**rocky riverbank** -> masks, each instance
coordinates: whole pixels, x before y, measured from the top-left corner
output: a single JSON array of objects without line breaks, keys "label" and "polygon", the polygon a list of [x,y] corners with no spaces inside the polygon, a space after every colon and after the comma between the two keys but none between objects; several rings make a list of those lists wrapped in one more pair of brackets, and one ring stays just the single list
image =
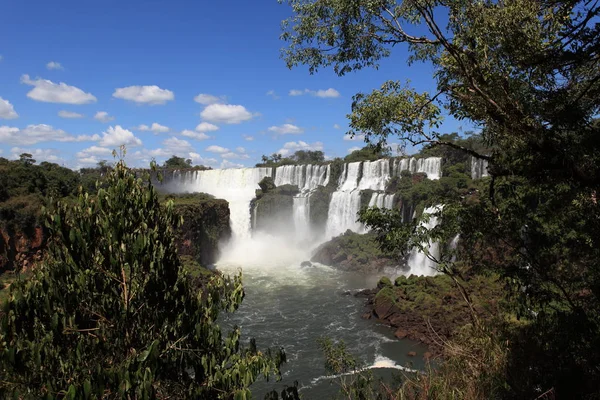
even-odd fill
[{"label": "rocky riverbank", "polygon": [[[365,297],[367,310],[363,318],[372,318],[390,326],[395,332],[395,336],[400,339],[406,338],[419,341],[429,346],[433,354],[439,354],[443,341],[451,339],[458,329],[472,322],[470,309],[452,279],[446,275],[439,275],[432,277],[400,276],[393,283],[386,276],[380,280],[376,288],[358,292],[356,296]],[[501,285],[495,277],[474,276],[464,281],[464,286],[469,294],[477,316],[481,320],[489,319],[498,313]]]}]

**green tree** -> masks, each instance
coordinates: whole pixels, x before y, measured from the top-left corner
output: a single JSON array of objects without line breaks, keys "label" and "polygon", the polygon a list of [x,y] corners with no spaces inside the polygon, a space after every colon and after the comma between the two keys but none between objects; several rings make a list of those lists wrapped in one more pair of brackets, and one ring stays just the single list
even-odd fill
[{"label": "green tree", "polygon": [[[466,0],[435,1],[421,0],[404,1],[288,0],[295,15],[284,22],[282,38],[289,44],[282,54],[290,68],[304,63],[312,74],[322,67],[332,67],[338,75],[368,67],[376,67],[399,43],[408,46],[408,63],[423,62],[432,66],[436,92],[420,92],[398,81],[388,81],[372,92],[355,94],[350,117],[351,134],[365,133],[367,142],[382,146],[392,137],[406,145],[446,146],[489,161],[490,178],[477,193],[445,203],[442,226],[429,234],[418,229],[419,242],[430,234],[445,242],[460,231],[464,246],[472,251],[462,255],[474,269],[493,269],[503,275],[519,308],[515,310],[526,326],[509,339],[513,347],[506,377],[513,397],[530,399],[551,388],[559,397],[584,397],[598,392],[600,354],[595,350],[600,344],[600,225],[600,207],[596,199],[600,182],[600,124],[597,119],[600,109],[599,2],[575,1],[534,2],[527,0],[514,0],[503,2]],[[478,149],[460,144],[438,131],[444,114],[481,129],[482,147]],[[411,235],[389,233],[382,238],[402,249]],[[371,214],[372,226],[385,234],[381,222]],[[442,262],[441,268],[451,274],[455,264]]]},{"label": "green tree", "polygon": [[346,156],[344,159],[345,162],[370,161],[376,160],[382,158],[391,156],[391,152],[389,148],[384,146],[367,145],[361,149],[355,150]]},{"label": "green tree", "polygon": [[32,158],[32,154],[28,153],[21,153],[19,157],[20,161],[25,165],[32,165],[36,163],[36,160]]},{"label": "green tree", "polygon": [[47,261],[37,269],[30,280],[18,281],[11,285],[9,298],[2,306],[0,337],[0,397],[5,398],[165,398],[244,399],[250,396],[248,386],[261,375],[278,374],[284,353],[260,353],[252,342],[249,348],[240,347],[240,328],[234,327],[225,334],[217,323],[220,311],[234,312],[244,297],[241,276],[230,278],[215,274],[204,280],[192,281],[178,258],[172,230],[182,222],[174,213],[172,200],[161,206],[155,190],[149,181],[138,178],[121,161],[107,174],[105,186],[100,188],[95,197],[81,191],[73,204],[56,203],[46,219],[52,237]]},{"label": "green tree", "polygon": [[315,164],[324,162],[325,160],[324,152],[318,150],[314,151],[310,150],[297,150],[290,158],[299,164]]},{"label": "green tree", "polygon": [[163,167],[169,169],[180,169],[191,168],[192,166],[192,160],[190,159],[185,159],[174,155],[168,159],[164,162]]}]

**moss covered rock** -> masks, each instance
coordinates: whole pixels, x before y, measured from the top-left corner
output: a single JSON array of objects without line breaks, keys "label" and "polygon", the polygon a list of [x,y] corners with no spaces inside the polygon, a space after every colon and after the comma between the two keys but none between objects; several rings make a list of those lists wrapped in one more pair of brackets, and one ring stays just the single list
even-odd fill
[{"label": "moss covered rock", "polygon": [[219,242],[228,240],[231,236],[229,203],[225,200],[217,199],[207,194],[199,193],[197,194],[169,195],[168,198],[173,199],[176,212],[183,217],[184,221],[176,236],[176,242],[179,254],[183,256],[189,256],[205,267],[217,261],[219,254]]},{"label": "moss covered rock", "polygon": [[384,254],[379,248],[376,242],[374,234],[359,234],[349,231],[323,244],[317,248],[311,259],[312,262],[317,262],[331,266],[339,269],[348,271],[377,272],[382,270],[386,267],[395,267],[399,265],[399,261],[392,258]]}]

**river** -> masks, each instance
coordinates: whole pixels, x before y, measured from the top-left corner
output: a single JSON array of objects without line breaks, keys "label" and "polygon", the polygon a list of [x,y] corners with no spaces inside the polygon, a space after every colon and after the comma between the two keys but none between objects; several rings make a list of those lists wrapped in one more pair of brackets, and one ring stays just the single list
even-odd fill
[{"label": "river", "polygon": [[[299,262],[279,262],[269,266],[262,263],[253,263],[250,256],[247,264],[223,261],[217,265],[218,269],[227,274],[233,274],[242,269],[246,296],[238,311],[226,317],[227,323],[240,325],[244,339],[255,338],[259,349],[282,347],[286,353],[288,362],[283,366],[283,378],[281,382],[257,382],[252,388],[255,398],[262,399],[266,391],[274,389],[281,391],[285,385],[292,386],[294,381],[298,381],[301,394],[305,399],[320,399],[332,397],[337,392],[324,367],[324,356],[317,343],[317,338],[326,337],[344,341],[348,349],[359,361],[362,366],[374,368],[377,374],[391,375],[391,371],[400,372],[401,367],[422,368],[422,354],[427,350],[424,346],[410,340],[396,340],[391,329],[374,321],[361,318],[365,311],[364,304],[365,300],[351,295],[348,291],[374,287],[380,276],[368,276],[339,271],[327,266],[300,267]],[[415,351],[419,356],[413,358],[406,356],[409,351]]]}]

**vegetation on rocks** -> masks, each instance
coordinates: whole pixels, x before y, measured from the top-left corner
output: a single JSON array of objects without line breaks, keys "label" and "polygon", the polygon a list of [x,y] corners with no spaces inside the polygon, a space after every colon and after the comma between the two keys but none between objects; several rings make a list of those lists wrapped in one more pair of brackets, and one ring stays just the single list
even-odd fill
[{"label": "vegetation on rocks", "polygon": [[311,262],[316,262],[331,266],[346,271],[377,272],[382,270],[386,267],[397,267],[400,263],[396,260],[384,254],[378,245],[373,234],[359,234],[348,230],[343,234],[334,238],[329,241],[322,244],[315,250],[311,258]]},{"label": "vegetation on rocks", "polygon": [[203,193],[192,194],[170,195],[165,196],[166,201],[172,201],[175,213],[183,218],[183,223],[176,231],[176,244],[179,255],[191,256],[204,267],[216,262],[219,256],[219,244],[231,238],[230,213],[228,202]]}]

